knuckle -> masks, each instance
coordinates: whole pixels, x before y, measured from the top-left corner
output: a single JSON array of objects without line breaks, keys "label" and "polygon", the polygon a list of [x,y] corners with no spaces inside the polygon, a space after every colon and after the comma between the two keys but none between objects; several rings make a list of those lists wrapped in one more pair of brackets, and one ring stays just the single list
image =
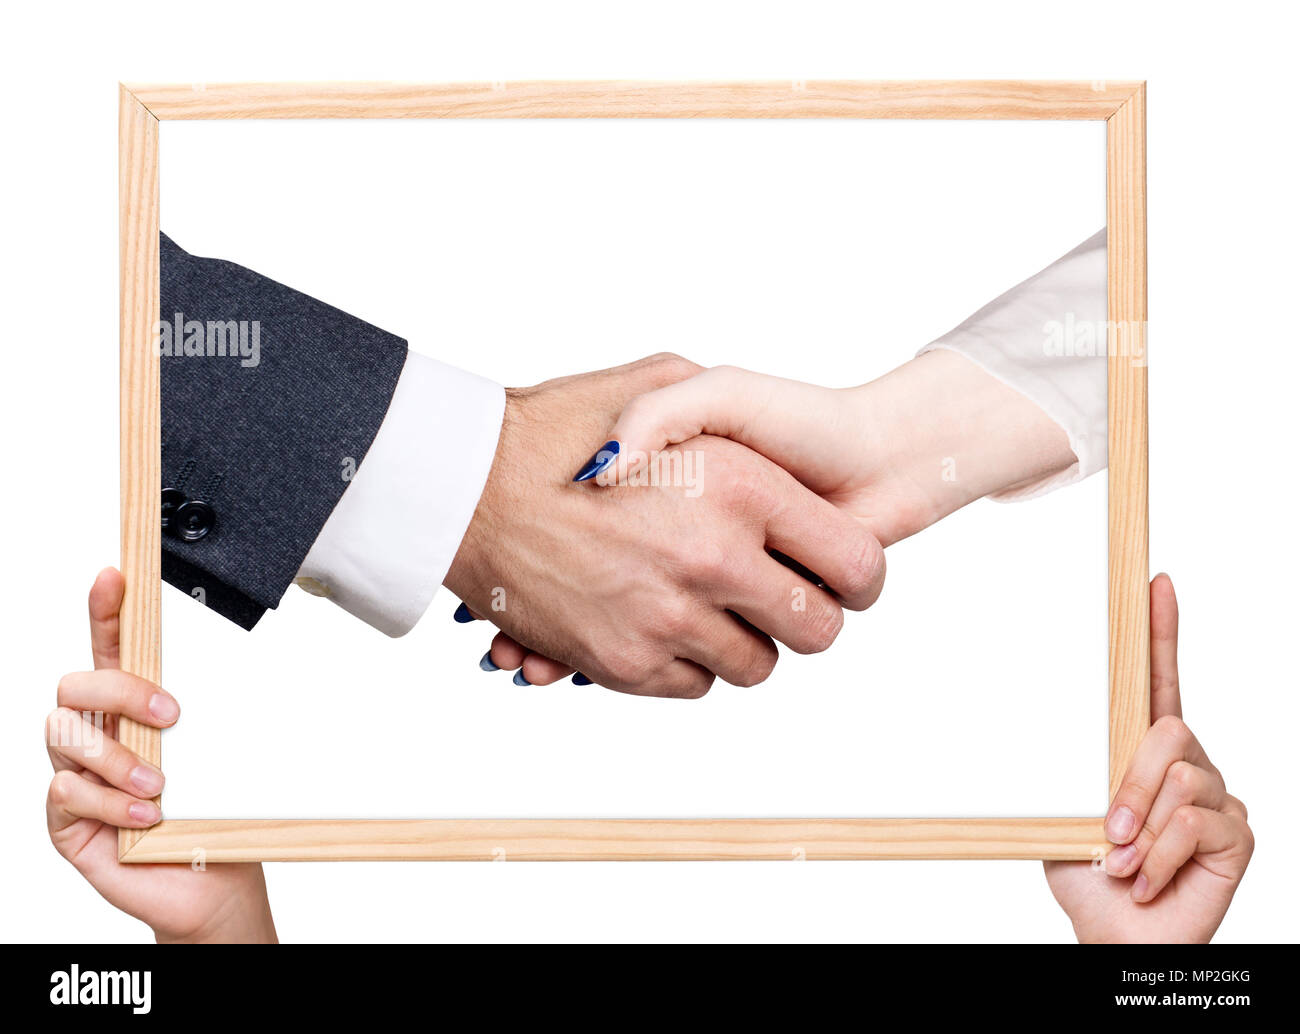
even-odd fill
[{"label": "knuckle", "polygon": [[609,679],[620,686],[633,687],[642,686],[652,678],[656,667],[640,652],[629,649],[614,654],[602,662]]},{"label": "knuckle", "polygon": [[730,583],[732,572],[735,566],[734,554],[715,541],[710,540],[689,545],[680,556],[682,569],[693,586],[715,587]]},{"label": "knuckle", "polygon": [[1181,747],[1189,742],[1191,735],[1190,729],[1182,719],[1173,715],[1165,715],[1158,719],[1151,728],[1175,747]]},{"label": "knuckle", "polygon": [[677,699],[700,699],[708,693],[712,684],[712,680],[707,678],[692,678],[673,690],[669,695]]},{"label": "knuckle", "polygon": [[684,379],[700,371],[701,367],[678,354],[668,351],[661,351],[646,358],[643,362],[661,382],[665,384]]},{"label": "knuckle", "polygon": [[735,685],[742,687],[751,687],[762,683],[771,675],[777,662],[777,655],[776,650],[761,646],[755,650],[755,655],[741,668]]},{"label": "knuckle", "polygon": [[685,362],[687,361],[679,354],[668,350],[662,350],[646,357],[644,362],[648,364],[667,364]]},{"label": "knuckle", "polygon": [[804,620],[797,643],[793,646],[799,653],[810,654],[823,652],[831,647],[841,631],[844,621],[843,610],[837,605],[829,604],[822,607],[813,607],[804,612]]},{"label": "knuckle", "polygon": [[757,523],[764,522],[785,504],[777,485],[777,480],[790,477],[745,447],[737,447],[731,442],[706,439],[707,444],[702,445],[703,454],[708,455],[708,494],[726,513],[750,516]]},{"label": "knuckle", "polygon": [[845,569],[846,583],[840,591],[845,595],[874,602],[884,578],[885,559],[883,550],[875,537],[864,531],[862,538],[855,544],[849,556]]},{"label": "knuckle", "polygon": [[1178,807],[1172,815],[1171,820],[1180,830],[1189,835],[1197,835],[1202,829],[1202,819],[1199,810],[1187,804]]},{"label": "knuckle", "polygon": [[48,796],[50,801],[57,806],[63,806],[71,802],[76,776],[72,771],[64,769],[56,773],[52,779],[49,787]]},{"label": "knuckle", "polygon": [[1194,766],[1185,761],[1178,761],[1171,766],[1166,775],[1166,781],[1181,799],[1189,799],[1193,794],[1198,782],[1198,771]]},{"label": "knuckle", "polygon": [[694,609],[688,600],[674,596],[662,602],[654,619],[654,627],[658,635],[669,644],[677,644],[690,631],[694,624]]}]

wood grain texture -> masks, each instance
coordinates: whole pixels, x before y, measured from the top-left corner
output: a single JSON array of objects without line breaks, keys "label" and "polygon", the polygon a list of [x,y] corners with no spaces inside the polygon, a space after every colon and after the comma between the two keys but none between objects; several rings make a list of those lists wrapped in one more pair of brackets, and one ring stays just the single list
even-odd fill
[{"label": "wood grain texture", "polygon": [[[159,317],[159,172],[158,121],[124,87],[119,89],[120,459],[121,565],[126,587],[120,616],[121,668],[157,683],[161,681],[160,636],[161,549],[160,512],[160,417],[159,366],[153,345],[154,325]],[[118,739],[137,754],[158,766],[161,761],[161,732],[123,717],[119,723]],[[119,855],[124,854],[146,834],[136,830],[119,830]]]},{"label": "wood grain texture", "polygon": [[1107,122],[1108,208],[1109,434],[1109,536],[1110,796],[1114,794],[1149,724],[1150,653],[1148,539],[1147,364],[1146,349],[1147,287],[1145,148],[1145,87],[1140,87]]},{"label": "wood grain texture", "polygon": [[555,861],[566,860],[695,860],[974,859],[978,858],[1086,860],[1103,857],[1107,847],[1100,818],[1047,818],[1039,819],[973,819],[515,820],[297,821],[166,821],[148,832],[123,860],[133,862],[196,862],[348,860],[476,860]]},{"label": "wood grain texture", "polygon": [[771,82],[652,82],[612,81],[469,83],[255,83],[132,85],[129,90],[159,119],[331,118],[894,118],[921,119],[1106,119],[1135,91],[1136,82],[974,81],[783,81]]},{"label": "wood grain texture", "polygon": [[[696,83],[587,82],[483,84],[362,83],[177,85],[122,87],[120,94],[122,568],[128,585],[122,613],[122,667],[158,682],[160,675],[160,417],[158,367],[151,334],[158,311],[158,119],[303,118],[691,118],[887,118],[1108,119],[1109,308],[1111,329],[1109,440],[1110,767],[1112,790],[1147,727],[1149,704],[1147,561],[1146,370],[1132,350],[1145,347],[1146,292],[1144,87],[1139,83],[925,82]],[[145,832],[120,831],[119,856],[127,862],[222,862],[267,860],[853,859],[920,858],[1098,859],[1107,847],[1100,818],[648,820],[513,820],[165,821]],[[161,733],[123,719],[119,739],[154,764],[161,763]]]}]

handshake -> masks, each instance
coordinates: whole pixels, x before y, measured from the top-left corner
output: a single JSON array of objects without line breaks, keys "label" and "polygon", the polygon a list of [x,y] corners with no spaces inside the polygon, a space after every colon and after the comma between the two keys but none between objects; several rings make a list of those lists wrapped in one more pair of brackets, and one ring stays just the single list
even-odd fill
[{"label": "handshake", "polygon": [[778,663],[777,641],[799,653],[823,652],[833,644],[844,624],[844,609],[865,610],[879,597],[886,574],[883,548],[981,496],[1061,473],[1076,462],[1066,434],[1040,407],[957,353],[939,348],[860,388],[830,389],[724,367],[705,370],[675,355],[660,354],[629,365],[508,391],[503,426],[486,486],[444,583],[463,601],[456,620],[489,619],[502,630],[480,664],[487,671],[514,667],[516,683],[544,685],[565,677],[640,695],[695,698],[707,693],[716,678],[741,687],[763,682]]}]

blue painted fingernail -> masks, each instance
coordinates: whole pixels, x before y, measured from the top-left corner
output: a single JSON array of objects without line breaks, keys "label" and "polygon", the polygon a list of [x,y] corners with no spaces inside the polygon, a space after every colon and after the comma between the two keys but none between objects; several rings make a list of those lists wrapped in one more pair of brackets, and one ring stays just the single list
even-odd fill
[{"label": "blue painted fingernail", "polygon": [[480,669],[486,672],[494,672],[500,670],[498,665],[493,662],[489,651],[484,654],[479,663]]},{"label": "blue painted fingernail", "polygon": [[462,602],[457,608],[453,615],[454,621],[458,623],[467,623],[472,622],[474,618],[466,604]]},{"label": "blue painted fingernail", "polygon": [[516,686],[525,687],[533,685],[524,677],[522,668],[515,673],[512,681]]},{"label": "blue painted fingernail", "polygon": [[593,684],[592,680],[581,673],[575,673],[571,680],[573,684],[580,686],[585,686]]},{"label": "blue painted fingernail", "polygon": [[586,481],[595,477],[608,468],[618,456],[621,444],[617,441],[609,441],[596,453],[587,462],[573,478],[574,482]]}]

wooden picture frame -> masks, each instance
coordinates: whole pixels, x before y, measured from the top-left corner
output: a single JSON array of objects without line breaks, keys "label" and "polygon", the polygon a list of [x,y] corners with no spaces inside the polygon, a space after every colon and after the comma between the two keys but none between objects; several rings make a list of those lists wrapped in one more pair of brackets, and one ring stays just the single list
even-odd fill
[{"label": "wooden picture frame", "polygon": [[[1146,308],[1145,83],[1136,82],[923,81],[913,82],[635,82],[615,81],[456,84],[290,83],[120,86],[121,545],[126,591],[121,613],[121,665],[144,679],[161,681],[160,423],[159,364],[150,333],[159,313],[159,121],[164,119],[385,118],[664,118],[1065,119],[1107,121],[1109,480],[1109,775],[1112,795],[1149,723],[1149,644],[1146,367],[1144,361]],[[119,859],[124,862],[410,859],[488,860],[993,858],[1032,859],[1100,859],[1108,849],[1101,816],[1045,818],[582,820],[378,820],[319,821],[165,820],[147,830],[120,830]],[[122,718],[119,741],[156,766],[161,764],[161,731]]]}]

